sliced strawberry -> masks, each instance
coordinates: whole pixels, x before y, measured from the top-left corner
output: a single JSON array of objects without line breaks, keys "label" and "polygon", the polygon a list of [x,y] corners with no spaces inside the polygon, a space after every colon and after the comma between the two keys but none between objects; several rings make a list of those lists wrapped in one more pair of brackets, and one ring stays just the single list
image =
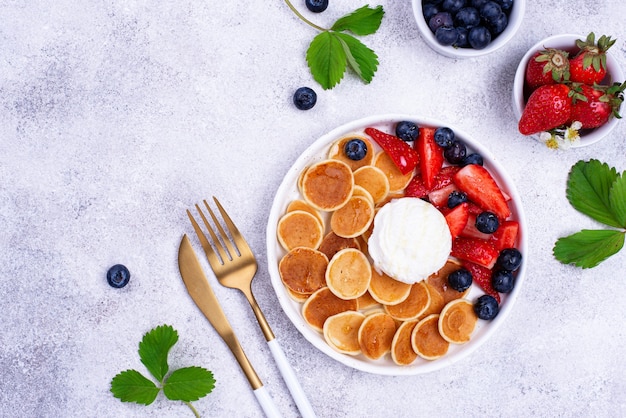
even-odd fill
[{"label": "sliced strawberry", "polygon": [[495,248],[499,251],[506,248],[514,248],[518,233],[519,229],[519,224],[517,221],[510,220],[503,222],[492,236],[491,240]]},{"label": "sliced strawberry", "polygon": [[501,301],[500,294],[493,288],[491,280],[492,271],[489,269],[474,263],[466,261],[465,260],[462,264],[472,275],[473,284],[474,282],[488,294],[494,297],[499,305]]},{"label": "sliced strawberry", "polygon": [[445,218],[451,233],[453,240],[460,235],[468,221],[469,213],[468,208],[468,204],[465,202],[460,204],[454,208],[450,210],[445,214]]},{"label": "sliced strawberry", "polygon": [[419,156],[420,171],[424,182],[427,188],[432,189],[435,185],[435,176],[439,173],[442,168],[444,160],[443,149],[435,142],[434,137],[436,128],[426,127],[421,127],[418,139],[414,142],[414,146]]},{"label": "sliced strawberry", "polygon": [[477,238],[458,237],[453,241],[452,246],[451,255],[462,260],[470,261],[488,268],[492,268],[496,263],[499,252],[491,241]]},{"label": "sliced strawberry", "polygon": [[429,190],[425,185],[420,174],[416,173],[407,186],[404,192],[406,197],[412,197],[423,198],[428,196]]},{"label": "sliced strawberry", "polygon": [[469,211],[471,215],[477,216],[484,211],[481,207],[476,204],[470,201],[469,202]]},{"label": "sliced strawberry", "polygon": [[488,240],[492,238],[492,234],[487,234],[482,232],[477,229],[475,224],[476,222],[476,215],[469,212],[469,206],[468,209],[468,213],[469,215],[467,223],[464,229],[461,234],[461,236],[471,238],[477,238],[485,240]]},{"label": "sliced strawberry", "polygon": [[365,133],[371,137],[389,156],[402,174],[408,174],[416,167],[419,161],[419,154],[409,145],[406,142],[395,136],[381,131],[375,128],[369,127],[365,129]]},{"label": "sliced strawberry", "polygon": [[448,185],[453,182],[453,176],[462,168],[458,166],[446,166],[441,169],[437,175],[435,175],[435,182],[433,187],[431,191],[440,189]]},{"label": "sliced strawberry", "polygon": [[458,188],[466,193],[470,199],[484,210],[488,210],[495,213],[502,221],[509,217],[510,211],[506,199],[500,189],[496,182],[488,171],[482,166],[475,164],[469,164],[461,169],[454,175],[453,179]]},{"label": "sliced strawberry", "polygon": [[431,204],[437,207],[443,207],[447,205],[449,194],[458,189],[455,184],[452,183],[440,189],[434,190],[428,193],[428,198]]}]

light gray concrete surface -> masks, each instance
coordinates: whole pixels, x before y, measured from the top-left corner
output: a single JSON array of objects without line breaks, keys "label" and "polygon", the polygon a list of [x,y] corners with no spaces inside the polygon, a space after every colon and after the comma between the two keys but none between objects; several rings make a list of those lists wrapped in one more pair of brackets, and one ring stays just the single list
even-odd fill
[{"label": "light gray concrete surface", "polygon": [[[349,73],[334,90],[324,91],[312,80],[303,56],[316,31],[299,20],[282,1],[244,4],[239,2],[68,1],[4,0],[0,10],[0,417],[191,417],[185,405],[160,397],[148,407],[120,402],[109,393],[110,380],[117,372],[132,367],[144,372],[136,348],[144,332],[164,322],[178,329],[181,338],[170,354],[171,366],[201,365],[213,371],[218,383],[213,393],[194,403],[203,417],[257,417],[263,414],[231,354],[187,296],[177,269],[176,252],[182,233],[193,233],[184,210],[207,196],[217,195],[231,212],[261,262],[254,286],[255,293],[320,417],[505,416],[626,417],[626,370],[623,290],[626,283],[626,249],[595,269],[583,270],[555,262],[550,250],[558,237],[597,225],[571,208],[564,195],[568,170],[577,160],[595,158],[626,171],[626,125],[623,121],[607,139],[590,147],[556,152],[517,133],[510,96],[516,65],[531,44],[555,33],[603,33],[619,39],[612,50],[622,67],[626,66],[626,4],[620,0],[529,1],[522,28],[508,46],[486,57],[455,61],[430,51],[418,34],[409,1],[380,0],[386,11],[380,31],[362,40],[379,54],[380,66],[370,86]],[[310,143],[329,130],[351,120],[382,113],[407,113],[451,121],[488,147],[507,168],[521,193],[529,224],[528,273],[523,291],[505,325],[471,357],[439,372],[409,377],[378,376],[353,370],[324,355],[304,339],[281,310],[267,272],[265,228],[274,193],[291,164]],[[299,414],[280,376],[244,298],[238,293],[215,285],[215,289],[263,381],[285,417]],[[312,15],[299,0],[294,4],[316,23],[327,25],[366,2],[333,2],[324,14]],[[299,111],[290,103],[293,91],[304,84],[316,88],[319,103],[310,111]],[[105,271],[115,263],[124,263],[132,273],[131,283],[120,291],[106,285]]]}]

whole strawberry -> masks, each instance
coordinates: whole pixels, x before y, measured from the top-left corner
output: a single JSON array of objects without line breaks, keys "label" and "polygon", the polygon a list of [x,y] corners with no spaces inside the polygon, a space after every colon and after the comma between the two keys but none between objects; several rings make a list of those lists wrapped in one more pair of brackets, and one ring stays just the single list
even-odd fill
[{"label": "whole strawberry", "polygon": [[572,58],[570,58],[570,80],[573,82],[578,82],[590,85],[601,83],[605,77],[607,72],[606,65],[606,51],[616,42],[609,37],[602,35],[596,43],[593,31],[587,36],[586,40],[577,40],[576,44],[580,51]]},{"label": "whole strawberry", "polygon": [[527,86],[534,90],[537,86],[552,84],[569,80],[570,75],[569,70],[569,65],[568,52],[553,48],[549,48],[535,53],[531,58],[526,69],[525,80]]},{"label": "whole strawberry", "polygon": [[519,132],[525,135],[530,135],[541,132],[547,131],[567,123],[570,119],[572,100],[569,96],[570,88],[565,84],[554,84],[541,86],[534,90],[529,99],[522,113],[518,126]]},{"label": "whole strawberry", "polygon": [[610,86],[601,86],[597,85],[593,86],[583,84],[581,85],[573,84],[570,95],[573,99],[570,121],[579,121],[584,129],[596,128],[602,126],[612,117],[620,118],[619,109],[623,101],[623,93],[626,86],[626,81],[622,84],[616,83]]}]

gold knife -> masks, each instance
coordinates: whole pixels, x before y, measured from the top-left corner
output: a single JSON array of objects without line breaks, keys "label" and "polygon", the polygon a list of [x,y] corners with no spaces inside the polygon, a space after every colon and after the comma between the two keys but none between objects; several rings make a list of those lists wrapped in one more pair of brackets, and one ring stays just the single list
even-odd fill
[{"label": "gold knife", "polygon": [[262,409],[267,417],[280,417],[281,415],[273,401],[244,352],[215,295],[204,273],[186,233],[180,242],[178,258],[179,269],[184,283],[190,296],[230,349],[247,378]]}]

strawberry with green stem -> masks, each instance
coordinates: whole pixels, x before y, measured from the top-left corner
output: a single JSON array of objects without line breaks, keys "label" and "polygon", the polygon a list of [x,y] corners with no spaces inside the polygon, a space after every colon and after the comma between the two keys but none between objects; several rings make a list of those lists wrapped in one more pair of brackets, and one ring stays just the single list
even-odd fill
[{"label": "strawberry with green stem", "polygon": [[537,52],[532,56],[527,66],[525,74],[525,80],[528,87],[534,89],[542,85],[554,84],[569,80],[570,74],[569,65],[568,52],[553,48],[549,48]]},{"label": "strawberry with green stem", "polygon": [[552,84],[538,87],[530,96],[522,113],[518,126],[519,132],[525,135],[531,135],[536,133],[548,131],[563,125],[570,120],[572,104],[572,100],[570,96],[570,88],[565,84]]},{"label": "strawberry with green stem", "polygon": [[611,117],[621,118],[619,111],[621,105],[623,101],[623,94],[626,87],[626,82],[621,84],[615,83],[610,86],[590,85],[575,83],[572,86],[570,93],[572,100],[572,104],[570,121],[579,121],[584,129],[589,129],[599,127],[608,122]]},{"label": "strawberry with green stem", "polygon": [[598,84],[602,82],[607,74],[606,61],[606,51],[616,42],[609,37],[602,35],[596,43],[594,34],[592,31],[585,40],[576,40],[576,46],[581,50],[569,61],[570,71],[570,80],[574,82],[578,82],[590,85]]}]

